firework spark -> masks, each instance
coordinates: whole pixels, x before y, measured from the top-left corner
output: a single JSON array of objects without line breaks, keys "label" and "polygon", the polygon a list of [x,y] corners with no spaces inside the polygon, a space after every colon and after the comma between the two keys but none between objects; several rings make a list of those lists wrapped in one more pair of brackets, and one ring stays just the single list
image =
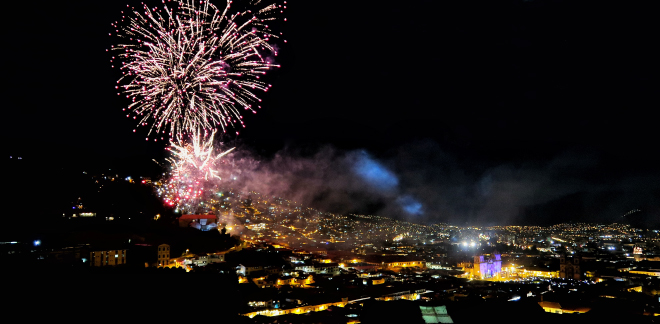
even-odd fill
[{"label": "firework spark", "polygon": [[[123,110],[129,109],[127,116],[139,120],[138,126],[150,126],[148,137],[153,133],[163,139],[166,135],[170,139],[193,133],[195,129],[216,130],[220,128],[224,131],[239,124],[245,128],[240,110],[256,112],[254,105],[261,101],[257,95],[257,91],[267,91],[270,85],[259,79],[268,71],[280,65],[272,63],[277,51],[271,40],[281,37],[273,32],[268,24],[273,23],[286,7],[286,0],[283,5],[273,3],[264,6],[261,0],[227,1],[225,8],[221,10],[206,0],[175,0],[164,3],[162,8],[150,8],[145,5],[143,14],[132,8],[133,16],[111,24],[125,43],[111,48],[121,52],[117,57],[121,62],[122,77],[117,81],[118,87],[133,102]],[[244,10],[230,10],[240,4],[246,5]]]},{"label": "firework spark", "polygon": [[168,159],[172,168],[169,177],[163,181],[163,185],[159,190],[159,194],[169,206],[176,205],[179,210],[192,211],[206,207],[200,205],[207,201],[206,196],[216,191],[217,181],[222,179],[220,170],[223,157],[232,152],[233,148],[215,155],[214,150],[214,131],[209,135],[197,130],[190,143],[185,142],[180,137],[178,143],[171,140],[169,149],[172,153],[172,157]]}]

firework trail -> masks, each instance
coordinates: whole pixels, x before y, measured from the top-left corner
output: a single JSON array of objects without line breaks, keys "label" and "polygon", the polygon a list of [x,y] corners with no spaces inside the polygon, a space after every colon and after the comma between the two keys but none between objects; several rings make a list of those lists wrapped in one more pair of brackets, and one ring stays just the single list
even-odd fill
[{"label": "firework trail", "polygon": [[[164,199],[165,204],[175,206],[183,211],[195,211],[208,208],[208,196],[217,191],[218,181],[222,179],[220,175],[223,169],[223,157],[232,152],[235,148],[216,154],[214,152],[214,137],[216,132],[202,134],[202,130],[197,130],[192,137],[192,141],[188,143],[179,138],[177,142],[171,141],[169,149],[172,153],[172,157],[166,160],[171,163],[171,171],[158,190],[159,195]],[[229,165],[224,165],[226,170]]]},{"label": "firework trail", "polygon": [[[257,95],[257,91],[267,91],[271,85],[259,80],[267,71],[280,66],[273,63],[277,50],[270,42],[279,37],[269,27],[286,8],[286,0],[283,5],[272,3],[264,5],[262,0],[227,1],[224,9],[220,9],[206,0],[176,0],[164,2],[162,8],[150,8],[144,5],[143,14],[132,8],[133,17],[122,16],[122,21],[111,24],[125,43],[111,47],[121,53],[116,57],[121,61],[120,69],[123,75],[117,82],[118,87],[132,102],[127,108],[129,117],[139,120],[138,126],[146,126],[150,128],[147,136],[178,138],[192,134],[198,127],[208,131],[221,129],[225,132],[229,127],[244,126],[241,111],[256,112],[254,105],[261,101]],[[234,10],[238,5],[243,5],[244,9]]]}]

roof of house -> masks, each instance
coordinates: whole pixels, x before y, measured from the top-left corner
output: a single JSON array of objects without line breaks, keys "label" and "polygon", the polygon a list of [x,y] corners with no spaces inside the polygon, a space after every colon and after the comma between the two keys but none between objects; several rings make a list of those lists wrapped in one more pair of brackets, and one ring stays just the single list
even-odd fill
[{"label": "roof of house", "polygon": [[582,312],[587,312],[592,309],[589,307],[579,305],[575,305],[570,303],[564,303],[564,305],[559,304],[561,303],[555,302],[546,301],[542,301],[538,303],[540,304],[539,305],[544,308],[548,308],[561,309],[565,311]]}]

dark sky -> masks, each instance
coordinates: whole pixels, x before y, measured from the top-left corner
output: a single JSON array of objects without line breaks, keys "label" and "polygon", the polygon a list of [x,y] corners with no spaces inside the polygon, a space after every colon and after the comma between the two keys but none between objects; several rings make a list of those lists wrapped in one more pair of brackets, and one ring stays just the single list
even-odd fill
[{"label": "dark sky", "polygon": [[[651,88],[658,54],[649,2],[623,1],[288,1],[287,21],[282,27],[287,44],[279,42],[281,69],[270,75],[271,90],[264,98],[261,111],[248,115],[238,140],[272,172],[291,169],[282,160],[318,165],[318,158],[329,162],[322,177],[350,178],[351,184],[325,185],[319,193],[302,199],[337,212],[371,212],[428,221],[449,221],[455,223],[546,223],[556,221],[612,221],[632,209],[642,209],[648,222],[660,220],[660,180],[658,142],[657,96]],[[43,161],[45,170],[51,165],[109,166],[146,173],[158,171],[151,159],[163,159],[163,143],[144,142],[145,134],[133,134],[134,123],[120,110],[128,103],[115,93],[118,70],[110,68],[111,22],[118,20],[127,3],[139,6],[139,1],[37,1],[8,3],[2,29],[5,112],[3,131],[10,155],[18,154]],[[361,176],[357,170],[365,163],[397,181],[393,187],[362,190],[380,180]],[[286,188],[293,196],[298,183],[292,179]]]}]

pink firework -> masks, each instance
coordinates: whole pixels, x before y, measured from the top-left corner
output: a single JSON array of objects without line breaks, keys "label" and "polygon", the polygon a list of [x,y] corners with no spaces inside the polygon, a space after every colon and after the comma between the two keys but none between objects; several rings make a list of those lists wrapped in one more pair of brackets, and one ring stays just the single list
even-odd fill
[{"label": "pink firework", "polygon": [[[176,0],[164,2],[162,8],[150,8],[144,5],[143,14],[132,8],[133,16],[127,16],[119,23],[112,23],[124,43],[111,48],[121,53],[116,56],[121,62],[120,69],[123,75],[118,81],[118,89],[132,101],[127,116],[139,120],[138,126],[150,127],[148,137],[153,133],[158,137],[175,138],[194,133],[196,129],[201,128],[209,131],[219,129],[226,131],[229,127],[244,126],[241,111],[256,112],[255,107],[261,101],[256,93],[267,91],[270,86],[259,78],[278,65],[273,63],[273,57],[277,55],[277,50],[271,42],[279,37],[269,27],[287,6],[273,3],[263,5],[261,0],[228,1],[222,10],[206,0]],[[244,5],[244,10],[232,10],[238,5]]]},{"label": "pink firework", "polygon": [[167,205],[174,206],[184,211],[193,211],[205,209],[211,206],[205,206],[207,196],[216,191],[217,183],[221,178],[222,158],[232,152],[234,148],[218,153],[214,152],[214,140],[215,132],[203,135],[201,131],[197,130],[189,143],[179,137],[177,142],[171,140],[169,150],[173,156],[167,160],[171,163],[171,171],[159,189],[159,194]]}]

